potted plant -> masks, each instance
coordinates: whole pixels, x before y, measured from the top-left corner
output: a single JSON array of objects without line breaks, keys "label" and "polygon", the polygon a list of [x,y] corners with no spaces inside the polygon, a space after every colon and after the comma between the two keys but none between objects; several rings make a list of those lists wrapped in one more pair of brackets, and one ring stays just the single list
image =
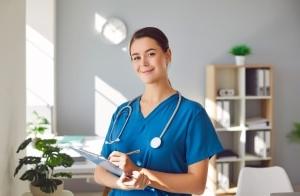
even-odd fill
[{"label": "potted plant", "polygon": [[251,53],[251,48],[245,44],[241,44],[233,46],[230,50],[230,54],[234,55],[235,57],[236,65],[244,65],[245,63],[245,56],[250,55]]},{"label": "potted plant", "polygon": [[295,122],[294,124],[294,128],[293,129],[287,136],[290,140],[292,142],[300,143],[300,123]]},{"label": "potted plant", "polygon": [[[33,195],[40,196],[49,195],[53,195],[60,194],[56,191],[63,191],[63,181],[57,178],[66,177],[71,178],[72,174],[63,172],[57,173],[54,172],[54,168],[59,166],[68,167],[72,166],[74,161],[70,156],[66,154],[61,152],[62,149],[57,145],[57,140],[52,138],[48,139],[42,138],[45,131],[49,128],[49,124],[48,120],[44,117],[39,115],[37,112],[33,112],[35,118],[34,122],[28,123],[28,130],[31,134],[20,145],[17,150],[17,154],[22,150],[26,149],[30,147],[38,153],[38,155],[32,156],[25,156],[19,160],[19,164],[15,169],[14,176],[16,176],[22,167],[26,165],[26,171],[21,175],[20,179],[24,181],[30,181],[30,189]],[[40,193],[35,193],[36,190]]]}]

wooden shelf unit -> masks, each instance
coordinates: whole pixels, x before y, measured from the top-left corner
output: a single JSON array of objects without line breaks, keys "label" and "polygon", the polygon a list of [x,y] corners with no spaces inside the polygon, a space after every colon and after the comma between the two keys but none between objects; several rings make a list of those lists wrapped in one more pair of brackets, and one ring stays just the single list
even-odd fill
[{"label": "wooden shelf unit", "polygon": [[[241,168],[247,166],[262,167],[271,165],[272,157],[272,140],[273,118],[273,69],[271,65],[246,65],[242,66],[223,64],[209,65],[206,68],[206,84],[205,107],[215,127],[220,140],[225,149],[229,149],[236,153],[239,157],[224,157],[211,159],[210,164],[209,175],[212,179],[208,179],[209,187],[214,190],[214,194],[221,194],[232,193],[232,190],[236,190],[239,172]],[[224,189],[219,187],[218,177],[219,173],[217,164],[225,164],[229,165],[229,187]],[[226,101],[230,105],[229,112],[230,126],[221,126],[220,122],[226,113],[220,107],[222,101]],[[258,117],[268,120],[267,126],[255,126],[249,127],[247,123],[247,118]],[[246,88],[256,88],[261,87],[261,74],[258,78],[258,75],[263,73],[263,83],[263,94],[258,93],[253,95],[248,93],[251,89]],[[227,96],[219,96],[219,89],[234,89],[234,95]],[[264,140],[259,148],[259,152],[265,152],[258,155],[256,153],[259,142],[257,135],[264,136]],[[254,71],[256,80],[251,80]]]}]

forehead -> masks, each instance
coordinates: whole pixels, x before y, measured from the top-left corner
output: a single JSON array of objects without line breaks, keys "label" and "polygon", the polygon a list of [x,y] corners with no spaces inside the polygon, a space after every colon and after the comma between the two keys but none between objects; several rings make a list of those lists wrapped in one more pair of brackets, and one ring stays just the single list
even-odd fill
[{"label": "forehead", "polygon": [[159,49],[160,47],[156,41],[156,40],[153,39],[148,37],[142,37],[144,38],[139,38],[134,40],[132,44],[130,49],[131,54],[136,53],[142,53],[146,51],[151,48],[152,49]]}]

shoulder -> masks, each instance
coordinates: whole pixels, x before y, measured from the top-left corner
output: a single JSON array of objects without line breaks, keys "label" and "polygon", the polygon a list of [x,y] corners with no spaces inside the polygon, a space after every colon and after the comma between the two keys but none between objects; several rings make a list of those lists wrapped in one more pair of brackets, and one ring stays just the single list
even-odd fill
[{"label": "shoulder", "polygon": [[204,112],[205,114],[205,110],[203,106],[199,103],[195,101],[185,97],[186,96],[182,96],[181,107],[183,112],[185,112],[189,113],[193,115],[199,115],[197,114],[202,113]]},{"label": "shoulder", "polygon": [[132,106],[133,103],[137,101],[140,96],[138,96],[134,98],[124,102],[120,104],[117,108],[115,112],[115,114],[119,112],[119,111],[123,109],[127,106]]}]

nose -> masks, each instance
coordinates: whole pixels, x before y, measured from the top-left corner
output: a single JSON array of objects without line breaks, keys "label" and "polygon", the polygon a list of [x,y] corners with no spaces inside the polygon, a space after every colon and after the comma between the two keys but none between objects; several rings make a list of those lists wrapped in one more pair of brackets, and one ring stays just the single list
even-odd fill
[{"label": "nose", "polygon": [[146,56],[142,56],[141,59],[141,65],[145,67],[149,66],[149,64],[148,60]]}]

